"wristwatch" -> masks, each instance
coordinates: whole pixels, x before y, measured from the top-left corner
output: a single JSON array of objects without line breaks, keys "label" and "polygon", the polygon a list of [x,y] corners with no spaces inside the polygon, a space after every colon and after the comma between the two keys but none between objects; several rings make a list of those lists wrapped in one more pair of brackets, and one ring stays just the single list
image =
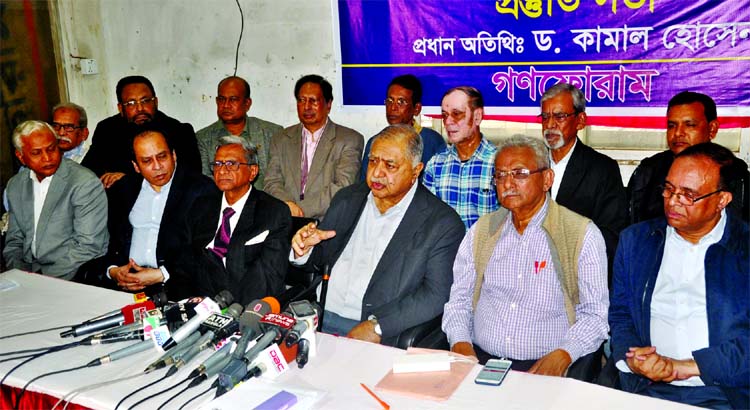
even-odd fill
[{"label": "wristwatch", "polygon": [[382,337],[382,330],[377,318],[375,315],[370,315],[367,320],[374,324],[374,330],[375,334],[381,337]]}]

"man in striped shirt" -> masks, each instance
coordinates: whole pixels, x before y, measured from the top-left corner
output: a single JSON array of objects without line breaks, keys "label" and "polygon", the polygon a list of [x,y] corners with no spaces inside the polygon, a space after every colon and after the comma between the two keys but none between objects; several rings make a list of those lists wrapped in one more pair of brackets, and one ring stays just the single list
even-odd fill
[{"label": "man in striped shirt", "polygon": [[498,210],[497,196],[492,181],[496,149],[480,132],[484,104],[482,95],[476,88],[463,86],[450,89],[444,95],[441,103],[443,122],[446,130],[449,146],[434,156],[427,164],[424,172],[423,185],[457,211],[468,230],[482,215]]},{"label": "man in striped shirt", "polygon": [[[481,363],[490,358],[505,357],[513,360],[513,369],[539,374],[573,377],[591,381],[597,371],[596,353],[608,335],[607,312],[608,308],[607,267],[605,244],[600,230],[589,220],[555,203],[547,194],[555,176],[549,165],[547,150],[540,139],[518,136],[501,142],[495,165],[495,183],[503,208],[480,219],[468,232],[461,244],[454,265],[454,279],[449,300],[444,309],[443,328],[454,352],[478,357]],[[572,366],[580,358],[585,358]]]}]

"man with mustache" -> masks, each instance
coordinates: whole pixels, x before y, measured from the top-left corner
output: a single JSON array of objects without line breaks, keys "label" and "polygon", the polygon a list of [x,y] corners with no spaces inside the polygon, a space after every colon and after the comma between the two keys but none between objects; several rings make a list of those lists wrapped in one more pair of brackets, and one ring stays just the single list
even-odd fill
[{"label": "man with mustache", "polygon": [[612,331],[612,356],[616,362],[623,390],[700,407],[719,409],[750,409],[750,275],[750,236],[747,223],[726,207],[735,199],[728,189],[747,169],[737,169],[735,158],[730,150],[714,143],[707,142],[690,146],[675,156],[662,187],[663,216],[633,225],[622,232],[616,258],[612,305],[608,316]]},{"label": "man with mustache", "polygon": [[[683,91],[671,98],[668,104],[666,141],[669,149],[641,161],[629,180],[627,189],[630,211],[630,222],[634,223],[664,216],[664,210],[661,186],[676,155],[693,145],[712,141],[716,136],[720,126],[717,116],[716,104],[711,97],[697,92]],[[740,217],[746,221],[750,218],[750,176],[747,164],[742,160],[736,157],[737,167],[745,170],[741,179],[729,188],[733,195],[733,199],[729,206],[730,211],[740,211]]]},{"label": "man with mustache", "polygon": [[18,160],[26,167],[9,181],[7,191],[9,206],[9,224],[3,256],[9,269],[19,269],[69,280],[74,278],[82,265],[106,253],[109,236],[106,229],[107,215],[107,200],[103,188],[92,172],[71,160],[62,158],[58,146],[58,139],[52,127],[42,121],[25,121],[15,128],[12,138]]},{"label": "man with mustache", "polygon": [[342,189],[334,198],[328,211],[319,226],[312,223],[300,229],[292,240],[291,263],[320,266],[327,264],[332,267],[322,328],[324,332],[350,336],[354,338],[393,346],[397,344],[400,334],[405,330],[439,317],[447,300],[452,279],[451,268],[458,246],[464,233],[464,227],[455,211],[424,188],[417,180],[423,165],[420,161],[423,147],[422,140],[412,126],[401,124],[387,127],[375,136],[368,159],[367,181]]},{"label": "man with mustache", "polygon": [[547,149],[537,137],[515,136],[500,143],[495,163],[495,182],[502,208],[481,218],[468,232],[462,241],[453,266],[454,281],[443,318],[443,329],[454,352],[477,357],[482,364],[491,358],[505,357],[513,360],[512,369],[538,374],[569,377],[589,381],[595,377],[601,365],[601,355],[596,352],[607,337],[607,311],[608,307],[607,266],[604,240],[600,231],[592,221],[556,203],[549,195],[555,174],[551,169]]},{"label": "man with mustache", "polygon": [[481,134],[480,126],[484,113],[483,95],[475,87],[461,86],[450,89],[444,94],[441,105],[443,122],[447,135],[449,146],[435,156],[427,163],[424,175],[423,184],[434,194],[455,209],[468,229],[483,215],[498,210],[497,196],[492,181],[496,148]]},{"label": "man with mustache", "polygon": [[626,196],[617,162],[584,144],[577,136],[577,132],[586,127],[585,98],[581,90],[570,84],[560,83],[546,90],[541,99],[541,113],[538,117],[542,124],[544,141],[550,151],[551,168],[556,176],[550,191],[552,199],[561,205],[592,220],[602,232],[606,243],[608,262],[611,267],[620,231],[627,226],[628,220]]},{"label": "man with mustache", "polygon": [[131,161],[130,154],[133,137],[144,130],[145,125],[149,124],[162,130],[171,138],[171,142],[181,161],[181,166],[200,172],[200,157],[193,128],[189,123],[181,123],[158,110],[158,101],[152,83],[144,76],[128,76],[119,80],[116,87],[119,113],[98,123],[95,130],[90,148],[81,164],[90,169],[99,177],[105,188],[111,187],[114,183],[127,174],[135,173]]},{"label": "man with mustache", "polygon": [[87,115],[85,109],[79,105],[71,102],[65,102],[57,105],[53,108],[51,125],[57,134],[58,138],[58,146],[64,157],[80,163],[84,155],[84,141],[88,138],[89,132],[87,125]]},{"label": "man with mustache", "polygon": [[137,292],[148,286],[158,288],[165,286],[169,300],[176,300],[187,295],[187,278],[180,277],[174,267],[178,255],[190,244],[184,232],[190,209],[195,202],[207,200],[218,192],[212,180],[183,166],[171,145],[171,141],[161,131],[147,129],[134,137],[131,150],[134,173],[127,175],[107,191],[109,202],[109,223],[110,241],[108,253],[102,262],[100,270],[101,280],[99,284],[114,285],[126,291]]},{"label": "man with mustache", "polygon": [[211,165],[214,159],[215,150],[220,138],[227,135],[240,136],[256,146],[259,164],[260,172],[254,183],[254,187],[264,190],[264,176],[267,171],[270,144],[272,136],[281,131],[282,127],[276,124],[254,117],[247,116],[253,102],[251,96],[250,86],[245,79],[237,76],[231,76],[219,81],[216,98],[216,102],[218,121],[202,129],[196,133],[201,158],[203,174],[209,177],[213,176]]},{"label": "man with mustache", "polygon": [[265,176],[265,188],[266,192],[285,202],[294,217],[321,218],[325,213],[333,196],[341,189],[355,182],[359,172],[364,140],[363,136],[354,130],[334,123],[329,117],[333,99],[332,85],[320,75],[305,75],[297,81],[294,89],[297,111],[300,123],[285,129],[272,138],[270,151],[269,169]]}]

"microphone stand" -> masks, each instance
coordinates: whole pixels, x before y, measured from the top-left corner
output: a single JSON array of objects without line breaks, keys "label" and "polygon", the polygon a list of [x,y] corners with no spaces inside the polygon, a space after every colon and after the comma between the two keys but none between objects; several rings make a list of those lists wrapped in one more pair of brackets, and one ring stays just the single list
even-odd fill
[{"label": "microphone stand", "polygon": [[319,323],[318,321],[317,331],[321,331],[324,318],[325,307],[327,291],[328,287],[328,283],[330,276],[330,265],[326,263],[323,267],[322,282],[321,287],[320,304],[321,308],[319,316]]}]

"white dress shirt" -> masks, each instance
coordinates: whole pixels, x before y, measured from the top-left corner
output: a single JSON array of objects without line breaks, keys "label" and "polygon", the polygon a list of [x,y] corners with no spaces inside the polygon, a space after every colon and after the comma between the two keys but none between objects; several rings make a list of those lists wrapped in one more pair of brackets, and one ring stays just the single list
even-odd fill
[{"label": "white dress shirt", "polygon": [[[231,233],[233,235],[249,195],[253,188],[251,185],[249,190],[233,204],[230,206],[227,201],[225,194],[222,197],[222,202],[220,210],[219,209],[218,219],[215,232],[217,232],[221,225],[223,217],[223,210],[228,207],[230,207],[236,212],[229,218]],[[210,243],[205,248],[213,248],[214,244],[213,238]],[[226,256],[221,260],[226,267]]]},{"label": "white dress shirt", "polygon": [[144,179],[138,196],[129,215],[129,222],[133,229],[129,256],[139,265],[143,267],[160,268],[164,276],[165,283],[169,276],[164,267],[158,264],[156,253],[162,217],[169,195],[173,179],[161,187],[159,192],[155,191],[148,181]]},{"label": "white dress shirt", "polygon": [[[362,300],[376,268],[384,252],[405,214],[414,197],[417,187],[418,181],[410,189],[400,202],[381,214],[374,202],[374,198],[371,191],[368,195],[365,206],[354,230],[349,240],[331,271],[326,302],[326,309],[346,318],[359,321],[362,314]],[[313,250],[295,261],[293,249],[290,253],[290,261],[298,265],[305,264]],[[320,286],[317,293],[320,297]]]},{"label": "white dress shirt", "polygon": [[[708,248],[721,240],[726,223],[726,211],[723,210],[719,221],[715,227],[696,244],[691,243],[681,237],[672,226],[667,226],[664,253],[652,295],[650,315],[651,344],[656,347],[657,353],[674,359],[693,359],[692,351],[709,347],[708,323],[706,305],[705,256]],[[669,384],[680,386],[705,386],[699,375],[685,380],[676,380]],[[618,369],[627,372],[631,372],[626,363],[622,360],[617,363]]]},{"label": "white dress shirt", "polygon": [[550,192],[551,192],[552,199],[556,200],[560,185],[571,156],[574,149],[577,143],[577,137],[573,145],[568,152],[560,161],[556,163],[553,159],[550,150],[550,162],[551,168],[554,172],[553,184]]},{"label": "white dress shirt", "polygon": [[36,257],[36,236],[37,226],[44,204],[51,182],[54,176],[54,174],[45,178],[41,181],[38,180],[35,172],[31,171],[29,174],[32,181],[34,202],[34,232],[32,240],[32,246],[31,248],[33,256]]}]

